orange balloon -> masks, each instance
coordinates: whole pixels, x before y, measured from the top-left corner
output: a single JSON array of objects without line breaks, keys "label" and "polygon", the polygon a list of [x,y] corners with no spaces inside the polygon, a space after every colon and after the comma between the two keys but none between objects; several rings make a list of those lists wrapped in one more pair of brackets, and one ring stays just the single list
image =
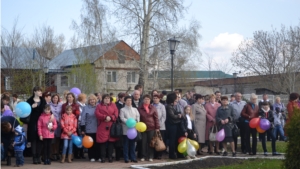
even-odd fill
[{"label": "orange balloon", "polygon": [[249,124],[250,128],[257,128],[255,127],[259,126],[260,120],[259,118],[254,118],[252,119],[251,119]]},{"label": "orange balloon", "polygon": [[84,136],[82,140],[82,145],[86,148],[91,148],[92,147],[94,142],[92,138],[93,137],[88,136]]},{"label": "orange balloon", "polygon": [[256,127],[257,132],[260,133],[264,133],[266,131],[262,129],[261,129],[259,125]]}]

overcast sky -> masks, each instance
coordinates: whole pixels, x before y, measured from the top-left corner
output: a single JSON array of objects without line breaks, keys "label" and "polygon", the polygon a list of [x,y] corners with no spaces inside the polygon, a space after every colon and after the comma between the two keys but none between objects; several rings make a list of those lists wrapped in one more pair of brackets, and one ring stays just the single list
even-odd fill
[{"label": "overcast sky", "polygon": [[[300,24],[300,0],[188,0],[184,3],[190,6],[186,19],[196,18],[200,22],[202,27],[199,31],[202,36],[199,46],[203,54],[207,53],[219,63],[225,63],[220,60],[229,60],[231,54],[242,40],[246,38],[251,38],[254,31],[259,30],[270,30],[274,27],[279,29],[282,24],[289,26],[295,26]],[[19,17],[19,27],[24,28],[23,33],[27,35],[32,34],[34,28],[45,23],[53,27],[57,34],[63,33],[67,40],[71,37],[73,33],[69,28],[72,19],[79,20],[81,6],[82,4],[81,0],[1,0],[1,25],[7,29],[11,28],[16,17]],[[185,24],[185,21],[179,24]],[[205,61],[205,54],[203,58]]]}]

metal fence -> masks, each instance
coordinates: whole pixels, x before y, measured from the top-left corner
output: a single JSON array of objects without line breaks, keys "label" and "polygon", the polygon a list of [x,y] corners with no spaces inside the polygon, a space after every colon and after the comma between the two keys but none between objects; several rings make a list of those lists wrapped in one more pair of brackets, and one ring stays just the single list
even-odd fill
[{"label": "metal fence", "polygon": [[[268,95],[268,100],[273,104],[275,103],[275,99],[277,96],[281,98],[281,102],[285,105],[287,105],[287,104],[289,100],[289,95]],[[243,94],[243,96],[242,94],[243,98],[249,101],[250,101],[251,94]],[[263,95],[256,95],[258,96],[257,103],[263,99]],[[230,98],[231,94],[227,94],[226,96]]]}]

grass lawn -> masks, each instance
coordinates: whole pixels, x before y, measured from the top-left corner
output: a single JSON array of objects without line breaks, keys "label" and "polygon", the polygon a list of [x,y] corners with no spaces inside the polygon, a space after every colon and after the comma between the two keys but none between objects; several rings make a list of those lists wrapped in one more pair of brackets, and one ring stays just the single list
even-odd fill
[{"label": "grass lawn", "polygon": [[241,164],[237,164],[226,166],[222,166],[214,168],[212,169],[281,169],[282,167],[283,160],[279,160],[263,159],[248,159],[250,160],[246,160]]},{"label": "grass lawn", "polygon": [[[287,143],[283,141],[276,141],[276,151],[281,153],[285,153],[287,147]],[[257,152],[264,152],[262,148],[262,144],[259,140],[257,143]],[[272,153],[271,142],[272,141],[267,141],[266,143],[267,149],[269,153]]]}]

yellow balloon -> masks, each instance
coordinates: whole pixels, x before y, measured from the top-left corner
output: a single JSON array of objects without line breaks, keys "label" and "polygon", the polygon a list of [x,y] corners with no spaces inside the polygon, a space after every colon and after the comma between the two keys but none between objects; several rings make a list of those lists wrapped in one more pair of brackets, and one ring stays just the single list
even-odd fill
[{"label": "yellow balloon", "polygon": [[21,122],[19,117],[16,118],[20,125],[21,126],[23,126],[23,122]]},{"label": "yellow balloon", "polygon": [[193,145],[194,146],[197,151],[200,147],[197,141],[196,141],[189,139],[189,140],[192,146]]},{"label": "yellow balloon", "polygon": [[116,103],[116,97],[112,97],[112,102],[115,103]]},{"label": "yellow balloon", "polygon": [[136,123],[136,126],[135,127],[137,131],[142,132],[146,131],[147,127],[145,123],[141,122]]},{"label": "yellow balloon", "polygon": [[187,149],[187,145],[186,140],[182,141],[178,146],[178,152],[180,153],[184,153]]}]

